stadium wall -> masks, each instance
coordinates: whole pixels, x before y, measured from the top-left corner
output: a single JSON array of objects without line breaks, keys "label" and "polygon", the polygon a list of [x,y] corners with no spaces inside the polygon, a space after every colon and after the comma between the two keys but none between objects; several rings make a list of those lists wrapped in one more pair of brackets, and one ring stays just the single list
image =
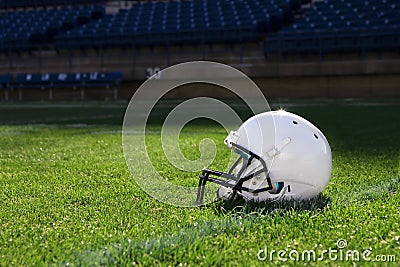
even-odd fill
[{"label": "stadium wall", "polygon": [[[396,74],[381,74],[379,75],[370,74],[366,75],[336,75],[328,76],[324,75],[314,76],[297,76],[275,77],[257,77],[253,78],[254,82],[258,85],[266,97],[279,98],[361,98],[386,97],[400,97],[400,75]],[[175,99],[182,99],[201,96],[209,96],[221,98],[232,98],[236,97],[225,90],[215,88],[215,86],[206,84],[192,84],[175,90],[167,95],[166,98]],[[120,98],[129,99],[143,81],[129,81],[122,84],[119,93]]]},{"label": "stadium wall", "polygon": [[[123,71],[123,80],[118,93],[118,99],[129,99],[133,93],[150,74],[155,71],[177,63],[195,60],[210,60],[228,64],[241,70],[252,78],[268,97],[400,97],[400,61],[399,54],[366,54],[362,60],[357,54],[340,55],[333,55],[322,60],[316,56],[305,55],[297,58],[271,58],[265,59],[259,44],[253,43],[244,45],[230,46],[216,45],[210,46],[152,47],[136,49],[129,48],[121,49],[96,50],[90,49],[86,50],[38,51],[13,55],[1,55],[0,73],[18,74],[23,73],[80,72],[101,71]],[[171,98],[184,98],[200,95],[206,95],[229,98],[233,96],[203,84],[191,88],[179,89],[167,96]],[[48,93],[42,92],[36,94],[30,93],[29,100],[45,100]],[[93,99],[112,99],[108,94],[104,94],[104,90],[99,92],[97,96],[92,89]],[[79,98],[81,92],[72,92],[71,99]],[[68,91],[64,90],[62,100],[68,99]],[[11,91],[9,100],[15,99]],[[54,100],[60,99],[55,96]]]},{"label": "stadium wall", "polygon": [[[251,64],[245,61],[242,64],[237,62],[226,62],[239,69],[251,77],[262,90],[267,97],[324,97],[328,98],[343,97],[400,97],[400,60],[394,59],[374,59],[354,60],[340,60],[322,61],[314,59],[308,62],[303,61],[281,62],[264,61]],[[204,95],[209,95],[219,97],[234,97],[223,90],[215,90],[214,86],[201,85],[188,86],[183,89],[178,89],[173,93],[169,94],[168,97],[175,98],[183,98]],[[145,69],[140,67],[136,67],[132,71],[125,74],[125,79],[136,81],[124,83],[121,89],[131,91],[138,87],[144,81]]]}]

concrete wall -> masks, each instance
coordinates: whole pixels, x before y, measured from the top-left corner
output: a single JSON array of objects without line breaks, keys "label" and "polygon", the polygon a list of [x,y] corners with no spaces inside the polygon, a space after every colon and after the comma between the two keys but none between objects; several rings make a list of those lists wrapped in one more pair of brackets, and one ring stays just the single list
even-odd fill
[{"label": "concrete wall", "polygon": [[[323,98],[345,98],[384,97],[400,97],[400,74],[382,74],[378,75],[354,75],[320,76],[303,76],[281,77],[256,77],[252,79],[259,87],[267,98],[288,98],[292,97]],[[213,85],[200,83],[183,86],[175,89],[166,96],[166,98],[187,98],[203,96],[207,96],[221,98],[236,98],[233,94],[222,88]],[[125,99],[129,99],[140,85],[144,81],[131,81],[123,83],[119,91],[119,96]]]},{"label": "concrete wall", "polygon": [[[107,71],[121,70],[124,74],[124,81],[119,90],[119,99],[129,99],[134,92],[146,78],[148,69],[163,68],[177,63],[196,60],[209,60],[224,63],[237,68],[251,77],[259,86],[267,97],[400,97],[400,53],[394,52],[365,54],[361,60],[359,54],[350,54],[326,55],[322,61],[317,55],[301,55],[282,58],[270,56],[267,61],[263,53],[261,43],[250,43],[235,46],[219,45],[207,46],[197,45],[192,46],[160,47],[150,47],[137,49],[127,48],[123,49],[89,50],[38,51],[31,53],[14,54],[10,56],[0,55],[0,74],[68,72]],[[199,84],[176,89],[167,96],[171,98],[184,98],[205,95],[220,97],[234,97],[226,92],[205,84]],[[47,92],[36,94],[46,98]],[[68,92],[63,92],[63,99],[68,97]],[[105,94],[103,99],[110,99]],[[36,96],[32,95],[30,99]]]}]

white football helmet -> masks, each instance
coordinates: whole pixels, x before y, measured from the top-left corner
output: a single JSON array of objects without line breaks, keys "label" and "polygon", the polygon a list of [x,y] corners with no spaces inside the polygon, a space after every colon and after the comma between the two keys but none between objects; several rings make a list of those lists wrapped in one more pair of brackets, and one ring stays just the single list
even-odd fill
[{"label": "white football helmet", "polygon": [[260,201],[284,199],[309,199],[317,196],[326,186],[330,180],[332,165],[331,149],[327,140],[320,130],[304,118],[289,112],[280,110],[262,113],[254,116],[243,123],[237,131],[232,131],[224,141],[227,146],[240,156],[228,173],[208,169],[204,169],[200,178],[197,199],[198,206],[202,203],[206,181],[217,183],[220,187],[217,192],[217,197],[227,200],[231,200],[238,196],[242,196],[246,200]]}]

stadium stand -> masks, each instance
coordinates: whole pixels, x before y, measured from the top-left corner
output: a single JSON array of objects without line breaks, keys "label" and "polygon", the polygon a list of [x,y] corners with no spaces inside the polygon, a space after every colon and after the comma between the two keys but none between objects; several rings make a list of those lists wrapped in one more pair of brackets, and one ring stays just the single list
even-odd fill
[{"label": "stadium stand", "polygon": [[[65,7],[52,9],[36,9],[24,11],[3,12],[0,16],[0,50],[5,51],[13,50],[20,51],[46,45],[55,46],[56,49],[124,47],[219,43],[232,43],[255,42],[265,38],[264,49],[266,57],[270,54],[317,53],[321,56],[326,53],[345,51],[357,51],[361,53],[372,50],[395,49],[399,47],[400,4],[395,0],[315,1],[308,7],[301,7],[308,0],[273,0],[269,1],[253,0],[242,1],[220,0],[211,1],[197,0],[168,2],[154,1],[137,2],[127,9],[121,9],[115,14],[106,14],[104,5],[92,5]],[[22,0],[18,1],[1,1],[2,6],[22,6],[57,5],[66,4],[67,1],[31,1]],[[92,3],[97,1],[76,0],[68,3]]]},{"label": "stadium stand", "polygon": [[98,20],[66,32],[56,37],[55,45],[60,48],[131,46],[187,44],[216,43],[238,43],[246,41],[256,41],[267,32],[279,30],[283,25],[293,22],[293,11],[300,8],[300,0],[283,0],[261,1],[257,0],[241,1],[217,0],[213,1],[197,0],[198,1],[150,2],[142,2],[135,4],[129,9],[123,9],[114,15],[108,15]]},{"label": "stadium stand", "polygon": [[[125,79],[134,82],[148,77],[148,70],[159,70],[176,63],[193,60],[214,60],[244,69],[251,75],[279,76],[328,75],[369,74],[372,70],[381,74],[396,73],[397,60],[400,55],[400,2],[395,0],[219,0],[146,1],[41,0],[0,0],[0,86],[2,90],[7,89],[29,90],[37,88],[49,90],[66,88],[111,87],[119,83],[74,79],[75,73],[104,73],[104,78],[113,71],[122,71]],[[335,65],[326,64],[322,71],[319,62],[340,58],[347,61],[347,54],[356,60],[363,60],[345,68]],[[313,62],[304,68],[299,65],[286,63],[301,63],[309,55],[306,63]],[[65,74],[66,80],[58,81],[57,76]],[[371,61],[378,58],[379,62]],[[286,64],[282,69],[280,64]]]},{"label": "stadium stand", "polygon": [[76,5],[81,4],[79,5],[90,4],[98,4],[106,2],[107,1],[91,0],[0,0],[0,8],[3,9],[16,9],[20,8],[39,7],[57,6]]},{"label": "stadium stand", "polygon": [[339,0],[335,1],[319,1],[314,3],[311,7],[302,10],[302,18],[296,20],[293,24],[283,27],[279,33],[273,33],[268,35],[264,42],[264,49],[267,59],[270,54],[275,54],[284,55],[289,54],[312,53],[318,54],[322,58],[326,53],[349,52],[354,52],[358,53],[362,56],[369,51],[382,51],[395,50],[400,51],[400,4],[398,1],[384,0],[358,0],[352,1]]},{"label": "stadium stand", "polygon": [[28,50],[39,46],[51,44],[55,36],[62,32],[70,30],[75,27],[81,26],[89,22],[100,18],[105,14],[105,10],[103,6],[84,6],[80,7],[74,7],[55,9],[37,9],[26,11],[21,11],[3,12],[0,16],[0,28],[1,51],[8,51],[13,50],[15,51]]}]

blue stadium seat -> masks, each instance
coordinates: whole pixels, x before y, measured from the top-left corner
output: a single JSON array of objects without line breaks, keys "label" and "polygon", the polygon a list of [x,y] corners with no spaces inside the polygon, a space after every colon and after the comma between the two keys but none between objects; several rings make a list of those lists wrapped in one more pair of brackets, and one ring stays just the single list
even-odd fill
[{"label": "blue stadium seat", "polygon": [[[350,2],[345,0],[330,1],[326,0],[316,2],[309,8],[302,9],[303,18],[295,20],[293,24],[283,27],[281,31],[271,38],[268,35],[264,42],[264,50],[266,54],[279,50],[280,53],[296,53],[313,52],[317,51],[321,55],[325,53],[340,52],[360,52],[373,51],[400,50],[399,38],[400,32],[400,6],[397,1],[385,0],[381,1],[375,0],[359,0]],[[277,42],[282,47],[276,48]]]},{"label": "blue stadium seat", "polygon": [[0,1],[0,9],[23,8],[39,7],[58,6],[74,5],[85,4],[95,4],[100,2],[104,2],[106,1],[90,0],[4,0]]},{"label": "blue stadium seat", "polygon": [[[263,36],[271,30],[277,31],[286,23],[290,23],[293,19],[293,8],[299,8],[300,0],[275,0],[270,3],[256,0],[250,0],[245,2],[221,0],[212,1],[200,0],[178,2],[139,2],[134,4],[128,9],[122,9],[114,15],[108,15],[106,19],[100,19],[93,23],[86,24],[86,26],[95,29],[101,28],[104,34],[97,34],[95,30],[89,31],[83,35],[97,45],[111,46],[126,45],[162,45],[174,43],[205,43],[226,42],[226,43],[258,40],[259,36]],[[75,46],[78,41],[83,46],[90,45],[83,40],[78,40],[72,33],[59,34],[55,41],[58,48]],[[109,36],[110,32],[114,40],[101,41],[105,36]],[[65,40],[75,38],[76,42],[65,41]]]},{"label": "blue stadium seat", "polygon": [[14,50],[29,49],[32,47],[49,44],[53,42],[55,36],[61,32],[69,30],[80,25],[84,25],[95,18],[101,17],[105,12],[104,6],[90,6],[88,7],[82,7],[40,10],[18,11],[4,12],[0,14],[0,23],[3,27],[0,31],[4,32],[5,38],[3,38],[2,47],[3,50]]}]

